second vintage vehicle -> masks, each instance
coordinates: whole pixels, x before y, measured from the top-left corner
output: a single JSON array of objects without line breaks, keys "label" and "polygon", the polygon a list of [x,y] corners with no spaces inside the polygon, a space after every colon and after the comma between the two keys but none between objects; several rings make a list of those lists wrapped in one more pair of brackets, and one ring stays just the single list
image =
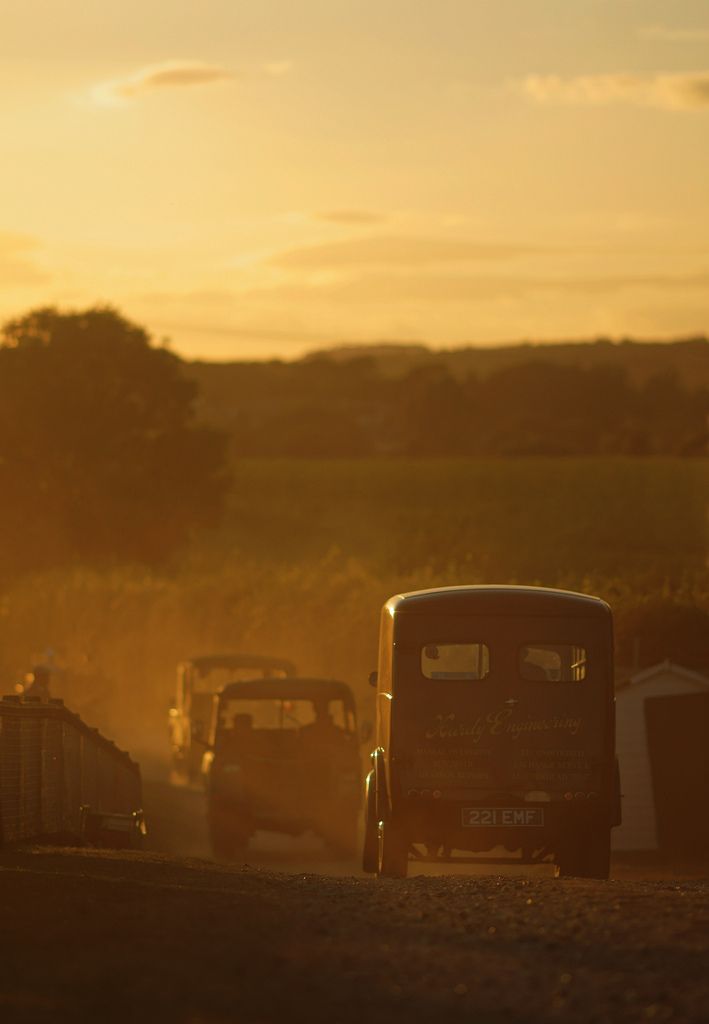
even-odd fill
[{"label": "second vintage vehicle", "polygon": [[604,878],[609,875],[611,827],[620,823],[619,776],[615,754],[615,716],[612,619],[607,603],[586,595],[534,587],[449,587],[398,595],[386,602],[381,615],[379,667],[370,680],[377,688],[377,743],[365,789],[364,870],[387,876],[406,876],[409,858],[508,859],[513,854],[525,862],[553,860],[560,874]]},{"label": "second vintage vehicle", "polygon": [[214,654],[197,657],[181,662],[177,668],[177,686],[175,699],[170,708],[168,726],[172,760],[172,782],[190,785],[201,782],[202,760],[207,748],[214,695],[226,684],[243,678],[295,676],[295,665],[287,659],[269,656],[244,654]]},{"label": "second vintage vehicle", "polygon": [[214,699],[209,749],[203,760],[208,802],[208,820],[214,856],[224,860],[242,852],[256,829],[298,835],[311,829],[325,839],[338,853],[353,855],[356,848],[361,796],[360,754],[355,705],[350,687],[339,681],[308,678],[267,678],[232,683],[224,687]]}]

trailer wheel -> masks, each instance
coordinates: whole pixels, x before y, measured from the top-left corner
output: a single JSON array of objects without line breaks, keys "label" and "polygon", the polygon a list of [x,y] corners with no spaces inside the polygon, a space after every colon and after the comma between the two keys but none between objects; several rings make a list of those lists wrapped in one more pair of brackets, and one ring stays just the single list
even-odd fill
[{"label": "trailer wheel", "polygon": [[379,877],[400,878],[406,878],[408,871],[408,856],[409,842],[402,828],[391,821],[378,823],[378,856],[377,873]]}]

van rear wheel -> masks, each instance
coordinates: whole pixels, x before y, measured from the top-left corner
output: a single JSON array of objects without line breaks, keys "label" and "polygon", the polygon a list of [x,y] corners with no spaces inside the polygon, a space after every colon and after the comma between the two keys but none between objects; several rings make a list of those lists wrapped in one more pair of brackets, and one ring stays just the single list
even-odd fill
[{"label": "van rear wheel", "polygon": [[378,858],[377,873],[379,877],[400,878],[406,878],[408,870],[408,852],[409,844],[408,839],[401,827],[389,821],[378,823]]},{"label": "van rear wheel", "polygon": [[603,826],[588,832],[565,839],[556,858],[559,877],[576,877],[608,880],[610,873],[610,857],[611,835],[609,826]]}]

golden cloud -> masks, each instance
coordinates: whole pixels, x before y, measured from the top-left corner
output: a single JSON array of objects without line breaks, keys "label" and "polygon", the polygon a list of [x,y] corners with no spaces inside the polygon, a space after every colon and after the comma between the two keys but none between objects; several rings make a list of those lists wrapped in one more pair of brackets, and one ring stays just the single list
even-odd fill
[{"label": "golden cloud", "polygon": [[248,290],[242,293],[241,299],[272,297],[284,302],[306,303],[321,300],[328,303],[385,304],[400,302],[458,303],[480,302],[501,298],[516,299],[538,293],[560,296],[571,294],[586,296],[610,295],[622,292],[703,291],[709,286],[709,274],[578,277],[529,277],[465,274],[368,272],[343,281],[321,281],[305,284],[280,285]]},{"label": "golden cloud", "polygon": [[407,267],[469,262],[474,261],[507,259],[537,251],[531,247],[490,243],[480,243],[443,239],[430,239],[414,237],[376,236],[297,248],[278,253],[268,261],[271,265],[290,270],[329,270],[373,266]]},{"label": "golden cloud", "polygon": [[643,27],[639,31],[639,35],[645,38],[671,42],[688,42],[705,41],[709,40],[709,28],[674,28],[661,24],[656,24]]},{"label": "golden cloud", "polygon": [[50,279],[50,275],[34,263],[29,255],[40,247],[39,241],[32,237],[19,234],[0,232],[0,279],[5,287],[30,286],[44,284]]},{"label": "golden cloud", "polygon": [[647,76],[624,73],[580,76],[565,78],[555,75],[529,75],[519,83],[522,91],[529,99],[539,103],[578,106],[603,106],[615,104],[628,104],[666,110],[697,110],[709,108],[709,70],[689,73],[661,74]]},{"label": "golden cloud", "polygon": [[98,84],[91,90],[95,102],[112,104],[123,103],[157,90],[206,85],[233,80],[235,75],[223,67],[195,61],[170,61],[147,66],[124,78]]},{"label": "golden cloud", "polygon": [[289,73],[293,67],[293,63],[288,60],[282,60],[280,61],[268,62],[262,66],[262,71],[267,75],[273,77],[281,77]]},{"label": "golden cloud", "polygon": [[355,209],[343,209],[339,210],[318,211],[312,214],[315,220],[339,224],[352,225],[366,225],[383,223],[388,219],[386,215],[371,211]]}]

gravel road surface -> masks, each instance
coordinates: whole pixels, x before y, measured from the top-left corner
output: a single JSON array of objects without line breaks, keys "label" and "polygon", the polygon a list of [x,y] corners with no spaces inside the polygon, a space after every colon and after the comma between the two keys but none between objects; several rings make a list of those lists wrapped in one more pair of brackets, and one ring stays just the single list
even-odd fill
[{"label": "gravel road surface", "polygon": [[403,881],[268,871],[243,865],[224,865],[161,854],[37,849],[0,855],[0,1019],[4,1022],[106,1021],[177,1022],[184,1024],[317,1022],[464,1021],[479,1024],[563,1022],[706,1022],[709,1018],[709,882],[704,880],[595,882],[514,876],[416,877]]},{"label": "gravel road surface", "polygon": [[153,852],[137,853],[37,848],[0,854],[0,1022],[140,1022],[180,1024],[358,1024],[440,1022],[535,1024],[539,1022],[709,1022],[709,868],[674,873],[660,865],[615,862],[611,882],[553,879],[551,866],[454,867],[420,866],[406,882],[363,877],[356,862],[336,861],[315,836],[292,839],[257,834],[246,864],[216,864],[210,860],[202,795],[154,780],[144,786]]}]

